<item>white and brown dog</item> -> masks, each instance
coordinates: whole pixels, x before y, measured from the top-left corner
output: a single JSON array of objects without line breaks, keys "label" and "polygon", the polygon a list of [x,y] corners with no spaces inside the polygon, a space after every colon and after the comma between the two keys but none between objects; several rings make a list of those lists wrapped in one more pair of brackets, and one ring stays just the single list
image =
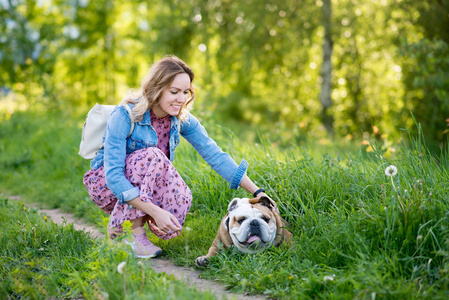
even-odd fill
[{"label": "white and brown dog", "polygon": [[196,266],[203,267],[207,265],[211,256],[215,256],[219,250],[220,242],[225,249],[233,245],[242,252],[247,253],[257,253],[272,245],[279,246],[284,240],[288,245],[292,235],[285,227],[285,222],[280,216],[270,199],[265,197],[251,199],[245,198],[236,198],[231,201],[228,206],[228,212],[221,222],[218,232],[211,246],[208,251],[207,255],[199,257],[195,260]]}]

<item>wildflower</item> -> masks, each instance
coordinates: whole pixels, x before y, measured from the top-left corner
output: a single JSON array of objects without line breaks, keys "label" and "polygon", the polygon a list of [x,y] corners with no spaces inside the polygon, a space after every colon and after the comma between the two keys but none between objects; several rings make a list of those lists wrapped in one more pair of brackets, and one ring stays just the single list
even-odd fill
[{"label": "wildflower", "polygon": [[335,274],[331,275],[328,275],[324,276],[323,280],[326,281],[333,281],[335,277]]},{"label": "wildflower", "polygon": [[123,262],[119,263],[117,267],[117,269],[118,273],[123,274],[126,263],[124,260]]},{"label": "wildflower", "polygon": [[47,221],[47,216],[44,216],[44,220]]},{"label": "wildflower", "polygon": [[23,209],[26,213],[27,208],[28,207],[23,207]]},{"label": "wildflower", "polygon": [[392,177],[396,175],[398,171],[397,167],[393,165],[388,166],[385,170],[385,174],[388,176]]},{"label": "wildflower", "polygon": [[380,131],[378,127],[377,126],[373,126],[373,132],[374,134],[378,134]]}]

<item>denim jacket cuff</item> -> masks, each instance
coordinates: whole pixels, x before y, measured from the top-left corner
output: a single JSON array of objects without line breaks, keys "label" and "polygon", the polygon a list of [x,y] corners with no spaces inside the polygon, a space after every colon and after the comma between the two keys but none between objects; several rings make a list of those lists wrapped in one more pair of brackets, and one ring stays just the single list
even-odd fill
[{"label": "denim jacket cuff", "polygon": [[242,160],[235,173],[231,182],[230,188],[233,189],[238,189],[240,184],[242,180],[246,174],[249,164],[245,159],[242,159]]},{"label": "denim jacket cuff", "polygon": [[121,198],[123,199],[119,199],[121,203],[125,203],[136,198],[136,197],[140,196],[140,189],[137,187],[135,187],[122,193]]}]

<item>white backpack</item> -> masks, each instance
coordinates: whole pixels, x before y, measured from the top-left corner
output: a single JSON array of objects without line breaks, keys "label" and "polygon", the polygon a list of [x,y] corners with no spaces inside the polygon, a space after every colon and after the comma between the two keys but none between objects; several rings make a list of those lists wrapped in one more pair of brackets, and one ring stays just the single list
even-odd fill
[{"label": "white backpack", "polygon": [[[103,148],[103,144],[102,139],[106,129],[108,119],[116,105],[100,105],[97,103],[88,113],[82,129],[82,136],[79,150],[78,154],[86,159],[93,159],[99,149]],[[134,120],[132,112],[130,107],[127,104],[123,106],[128,110],[131,120],[131,129],[128,135],[128,137],[132,134],[134,127]]]}]

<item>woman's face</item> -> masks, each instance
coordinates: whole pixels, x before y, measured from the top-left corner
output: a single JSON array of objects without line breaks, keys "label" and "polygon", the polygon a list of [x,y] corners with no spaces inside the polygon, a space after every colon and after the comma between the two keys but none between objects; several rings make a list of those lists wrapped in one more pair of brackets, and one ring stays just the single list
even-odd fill
[{"label": "woman's face", "polygon": [[153,108],[153,112],[159,119],[168,115],[173,116],[177,116],[179,113],[182,106],[188,99],[190,95],[190,86],[191,84],[189,75],[186,73],[182,73],[175,76],[173,82],[167,87],[163,93],[160,101]]}]

